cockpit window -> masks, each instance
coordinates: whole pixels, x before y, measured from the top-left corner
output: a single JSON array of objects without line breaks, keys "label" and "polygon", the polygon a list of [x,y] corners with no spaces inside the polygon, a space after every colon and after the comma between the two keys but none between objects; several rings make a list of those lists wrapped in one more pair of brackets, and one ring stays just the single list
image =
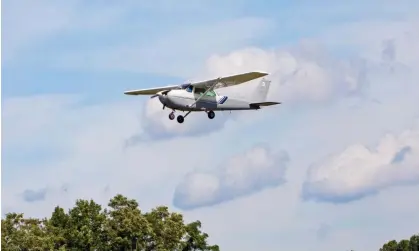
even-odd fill
[{"label": "cockpit window", "polygon": [[188,92],[192,92],[193,88],[194,87],[190,86],[186,88],[187,93]]},{"label": "cockpit window", "polygon": [[195,94],[201,95],[205,93],[205,89],[203,88],[195,88]]},{"label": "cockpit window", "polygon": [[216,95],[215,91],[211,90],[212,91],[208,91],[206,95],[211,97],[215,97]]},{"label": "cockpit window", "polygon": [[[202,88],[195,88],[195,94],[199,95],[203,95],[206,91],[206,89]],[[215,91],[211,90],[212,91],[208,91],[206,94],[206,96],[213,97],[217,96],[216,95]]]}]

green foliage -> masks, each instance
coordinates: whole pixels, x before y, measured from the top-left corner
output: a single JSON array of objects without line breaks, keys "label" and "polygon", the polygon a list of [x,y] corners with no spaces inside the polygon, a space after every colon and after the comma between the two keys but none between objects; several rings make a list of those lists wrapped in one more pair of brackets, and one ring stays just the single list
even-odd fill
[{"label": "green foliage", "polygon": [[165,251],[190,251],[194,250],[211,251],[218,251],[220,247],[209,245],[207,241],[208,235],[200,230],[202,224],[198,221],[186,224],[181,214],[170,212],[167,206],[156,207],[147,213],[142,213],[137,202],[121,195],[117,195],[109,201],[107,210],[92,200],[77,200],[75,206],[66,213],[64,209],[57,205],[49,219],[42,219],[24,218],[23,214],[9,213],[1,222],[1,249],[6,251],[23,250],[99,250],[107,251],[138,250],[150,251],[154,250]]},{"label": "green foliage", "polygon": [[[109,201],[107,210],[92,200],[77,200],[74,207],[67,212],[59,206],[55,207],[49,219],[24,218],[23,214],[13,213],[8,213],[1,223],[1,250],[10,251],[22,251],[33,250],[37,251],[52,250],[78,250],[129,251],[133,250],[150,251],[219,251],[218,245],[208,245],[208,235],[201,231],[201,221],[185,223],[182,214],[172,212],[165,206],[159,206],[146,213],[142,213],[137,202],[121,195],[117,195]],[[378,251],[419,251],[419,234],[413,236],[408,240],[402,240],[398,242],[394,240],[385,243]]]},{"label": "green foliage", "polygon": [[413,235],[409,240],[405,239],[398,242],[396,240],[392,240],[384,244],[383,247],[378,251],[419,251],[419,234],[417,235]]}]

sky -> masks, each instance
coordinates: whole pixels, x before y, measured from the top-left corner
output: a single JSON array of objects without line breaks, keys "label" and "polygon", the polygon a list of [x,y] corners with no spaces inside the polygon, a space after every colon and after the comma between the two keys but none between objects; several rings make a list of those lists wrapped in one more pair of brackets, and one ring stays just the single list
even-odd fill
[{"label": "sky", "polygon": [[[300,1],[268,1],[263,3],[247,0],[218,1],[164,0],[109,3],[101,1],[2,0],[2,214],[13,211],[36,217],[48,216],[57,204],[69,209],[78,198],[95,200],[103,205],[117,193],[136,199],[144,212],[158,205],[167,205],[174,210],[183,213],[187,221],[200,220],[212,243],[219,244],[222,250],[377,250],[388,240],[408,238],[418,232],[419,218],[419,85],[419,2],[406,0]],[[270,73],[271,87],[267,98],[283,104],[254,112],[217,112],[215,119],[209,120],[205,114],[190,114],[182,125],[167,119],[168,113],[155,98],[123,96],[125,90],[169,85],[230,75],[247,71],[262,71]],[[258,80],[223,90],[231,96],[244,97],[252,94]]]}]

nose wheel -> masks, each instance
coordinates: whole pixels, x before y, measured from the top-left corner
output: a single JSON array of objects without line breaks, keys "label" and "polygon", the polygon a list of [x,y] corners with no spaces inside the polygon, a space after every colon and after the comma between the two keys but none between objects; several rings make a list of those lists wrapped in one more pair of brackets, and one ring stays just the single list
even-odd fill
[{"label": "nose wheel", "polygon": [[[183,123],[185,119],[191,112],[190,110],[189,112],[184,115],[185,116],[179,115],[177,117],[177,122],[179,123]],[[170,116],[168,116],[170,120],[174,120],[175,116],[174,111],[173,111],[168,115]]]},{"label": "nose wheel", "polygon": [[215,116],[215,115],[214,111],[209,111],[208,114],[207,113],[209,119],[213,119]]}]

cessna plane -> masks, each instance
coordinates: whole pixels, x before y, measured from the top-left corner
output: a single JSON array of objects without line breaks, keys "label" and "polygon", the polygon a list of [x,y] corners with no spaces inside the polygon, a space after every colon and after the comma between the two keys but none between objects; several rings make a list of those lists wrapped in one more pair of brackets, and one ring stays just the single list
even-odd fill
[{"label": "cessna plane", "polygon": [[130,95],[151,95],[151,98],[158,97],[163,106],[164,110],[166,106],[173,111],[168,115],[170,120],[175,119],[175,110],[187,112],[185,115],[178,115],[177,118],[178,123],[183,123],[185,118],[192,112],[203,111],[207,113],[209,120],[215,117],[215,111],[250,110],[257,110],[262,107],[280,104],[280,102],[269,102],[265,100],[269,89],[270,81],[262,79],[255,92],[255,97],[259,100],[248,101],[221,95],[214,91],[217,89],[237,85],[268,75],[267,73],[257,72],[250,72],[241,74],[204,81],[163,87],[127,91],[123,94]]}]

